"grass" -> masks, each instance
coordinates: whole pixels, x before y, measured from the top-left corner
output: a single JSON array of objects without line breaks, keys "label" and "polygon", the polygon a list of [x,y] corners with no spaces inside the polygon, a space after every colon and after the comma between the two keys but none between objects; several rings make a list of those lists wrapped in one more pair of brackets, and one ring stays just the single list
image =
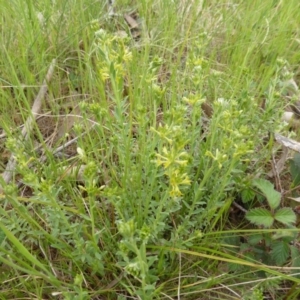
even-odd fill
[{"label": "grass", "polygon": [[[248,221],[244,211],[268,206],[253,183],[270,171],[272,159],[279,147],[272,139],[273,132],[289,133],[280,118],[288,103],[287,79],[299,79],[299,33],[300,8],[297,0],[285,1],[174,1],[168,0],[114,1],[115,16],[110,16],[107,1],[49,1],[1,1],[0,92],[0,125],[6,135],[1,141],[1,167],[3,172],[11,155],[16,159],[16,165],[11,182],[1,181],[2,190],[0,212],[0,265],[1,299],[276,299],[299,299],[299,232],[294,222],[280,222],[266,229]],[[22,126],[31,114],[31,108],[53,58],[56,64],[41,111],[26,140],[21,137]],[[286,173],[281,179],[289,189],[293,184]],[[56,149],[74,138],[78,140],[56,153]],[[130,16],[139,23],[127,24],[123,14]],[[237,209],[233,202],[238,203],[244,210]]]}]

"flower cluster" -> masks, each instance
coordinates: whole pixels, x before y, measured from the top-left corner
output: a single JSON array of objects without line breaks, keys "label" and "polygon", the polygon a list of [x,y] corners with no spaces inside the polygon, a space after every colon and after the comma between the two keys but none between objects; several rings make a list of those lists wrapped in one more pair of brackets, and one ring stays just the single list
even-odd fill
[{"label": "flower cluster", "polygon": [[183,150],[188,141],[182,138],[184,136],[183,129],[179,126],[170,126],[166,125],[164,126],[160,126],[157,130],[151,127],[151,131],[155,132],[166,144],[166,145],[162,147],[161,153],[156,153],[156,158],[155,162],[158,166],[162,166],[164,169],[164,175],[168,177],[169,181],[170,189],[169,193],[172,198],[183,196],[179,186],[188,185],[192,184],[189,177],[185,170],[188,164],[189,158],[189,154]]},{"label": "flower cluster", "polygon": [[216,134],[222,134],[222,143],[219,144],[220,148],[216,149],[215,156],[209,151],[206,152],[206,156],[213,158],[214,160],[218,162],[219,168],[221,168],[223,163],[230,159],[229,156],[231,156],[239,160],[245,155],[253,153],[253,148],[254,146],[252,140],[248,138],[251,137],[253,133],[251,130],[250,126],[245,125],[241,120],[243,120],[244,111],[238,108],[238,103],[234,100],[229,101],[221,98],[214,102],[214,108],[217,113],[217,120],[215,120],[217,125]]},{"label": "flower cluster", "polygon": [[122,79],[126,72],[124,65],[132,59],[132,54],[129,49],[126,45],[127,38],[125,37],[110,34],[104,30],[101,29],[95,32],[94,49],[96,56],[97,70],[98,68],[99,75],[102,81],[105,81],[111,78],[115,80]]}]

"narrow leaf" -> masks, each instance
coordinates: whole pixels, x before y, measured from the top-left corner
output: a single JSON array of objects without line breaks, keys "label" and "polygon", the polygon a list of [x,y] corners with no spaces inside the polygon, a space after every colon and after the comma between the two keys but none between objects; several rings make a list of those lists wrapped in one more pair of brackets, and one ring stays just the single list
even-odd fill
[{"label": "narrow leaf", "polygon": [[4,241],[6,237],[4,232],[1,230],[0,231],[0,247],[1,245]]},{"label": "narrow leaf", "polygon": [[290,225],[295,223],[296,221],[296,215],[292,209],[287,207],[285,207],[276,211],[274,218],[278,221],[286,225]]},{"label": "narrow leaf", "polygon": [[38,266],[39,267],[44,271],[47,273],[49,273],[48,272],[44,265],[31,254],[17,238],[0,222],[0,228],[5,234],[10,241],[16,248],[20,253],[20,254],[34,265]]},{"label": "narrow leaf", "polygon": [[268,210],[261,208],[257,208],[252,210],[251,210],[246,214],[246,218],[252,223],[259,226],[270,227],[271,227],[274,221],[274,219],[272,215]]},{"label": "narrow leaf", "polygon": [[254,180],[253,184],[262,192],[267,199],[269,205],[271,209],[275,209],[279,206],[281,198],[281,194],[275,190],[272,183],[266,180],[258,178],[259,179]]}]

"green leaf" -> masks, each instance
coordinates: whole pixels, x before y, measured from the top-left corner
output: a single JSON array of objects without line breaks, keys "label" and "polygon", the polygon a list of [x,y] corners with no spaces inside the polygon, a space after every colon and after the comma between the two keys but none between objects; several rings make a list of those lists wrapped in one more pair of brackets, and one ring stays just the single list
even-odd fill
[{"label": "green leaf", "polygon": [[270,253],[273,260],[275,261],[276,265],[282,266],[287,260],[289,256],[290,252],[289,244],[287,242],[281,241],[276,241],[272,243],[272,249]]},{"label": "green leaf", "polygon": [[12,232],[7,229],[6,229],[5,225],[3,225],[0,221],[0,229],[4,232],[6,236],[10,241],[16,248],[22,256],[32,263],[32,264],[37,266],[47,274],[49,274],[47,269],[45,267],[36,257],[32,255],[22,243],[14,236]]},{"label": "green leaf", "polygon": [[255,187],[257,187],[264,195],[267,199],[269,205],[271,209],[275,209],[279,206],[281,198],[281,194],[275,190],[272,183],[266,180],[258,178],[259,179],[255,179],[253,183]]},{"label": "green leaf", "polygon": [[281,229],[277,229],[275,233],[272,235],[272,239],[275,240],[282,239],[288,242],[291,242],[297,238],[298,234],[298,232],[291,231],[289,230]]},{"label": "green leaf", "polygon": [[[300,252],[297,247],[296,247],[292,245],[290,247],[291,254],[292,266],[292,267],[297,268],[299,268],[300,270]],[[298,275],[295,275],[295,277],[300,278],[300,274],[295,269],[294,273],[298,273]]]},{"label": "green leaf", "polygon": [[246,218],[252,223],[259,226],[270,227],[271,227],[274,221],[274,219],[272,215],[268,210],[261,208],[257,208],[252,210],[251,210],[246,214]]},{"label": "green leaf", "polygon": [[300,183],[300,153],[296,153],[293,158],[294,159],[290,160],[290,171],[294,186],[298,186]]},{"label": "green leaf", "polygon": [[246,203],[254,199],[255,195],[255,193],[252,189],[248,188],[250,189],[246,189],[241,192],[241,196],[243,204],[244,203]]},{"label": "green leaf", "polygon": [[0,244],[1,246],[4,241],[6,237],[5,232],[4,234],[3,230],[0,229]]},{"label": "green leaf", "polygon": [[255,245],[259,244],[264,238],[265,237],[261,234],[257,234],[249,236],[248,241],[249,244],[254,246]]},{"label": "green leaf", "polygon": [[276,211],[274,218],[278,221],[282,223],[282,224],[289,225],[294,224],[296,221],[296,215],[292,209],[287,207],[285,207]]}]

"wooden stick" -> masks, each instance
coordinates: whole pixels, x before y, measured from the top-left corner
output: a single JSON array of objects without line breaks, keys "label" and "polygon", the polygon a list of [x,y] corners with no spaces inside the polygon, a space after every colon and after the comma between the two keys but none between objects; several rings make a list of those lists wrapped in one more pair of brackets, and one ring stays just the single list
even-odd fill
[{"label": "wooden stick", "polygon": [[[48,89],[48,83],[51,79],[53,74],[56,62],[54,58],[51,63],[45,78],[37,96],[33,104],[30,116],[27,119],[22,130],[22,136],[24,140],[28,140],[29,134],[33,127],[36,116],[39,112],[41,109],[42,105],[42,101]],[[17,161],[16,163],[15,157],[12,154],[8,162],[5,170],[2,174],[2,177],[5,183],[9,183],[11,180],[14,169],[15,170]],[[3,192],[3,188],[0,184],[0,193],[2,193]]]}]

